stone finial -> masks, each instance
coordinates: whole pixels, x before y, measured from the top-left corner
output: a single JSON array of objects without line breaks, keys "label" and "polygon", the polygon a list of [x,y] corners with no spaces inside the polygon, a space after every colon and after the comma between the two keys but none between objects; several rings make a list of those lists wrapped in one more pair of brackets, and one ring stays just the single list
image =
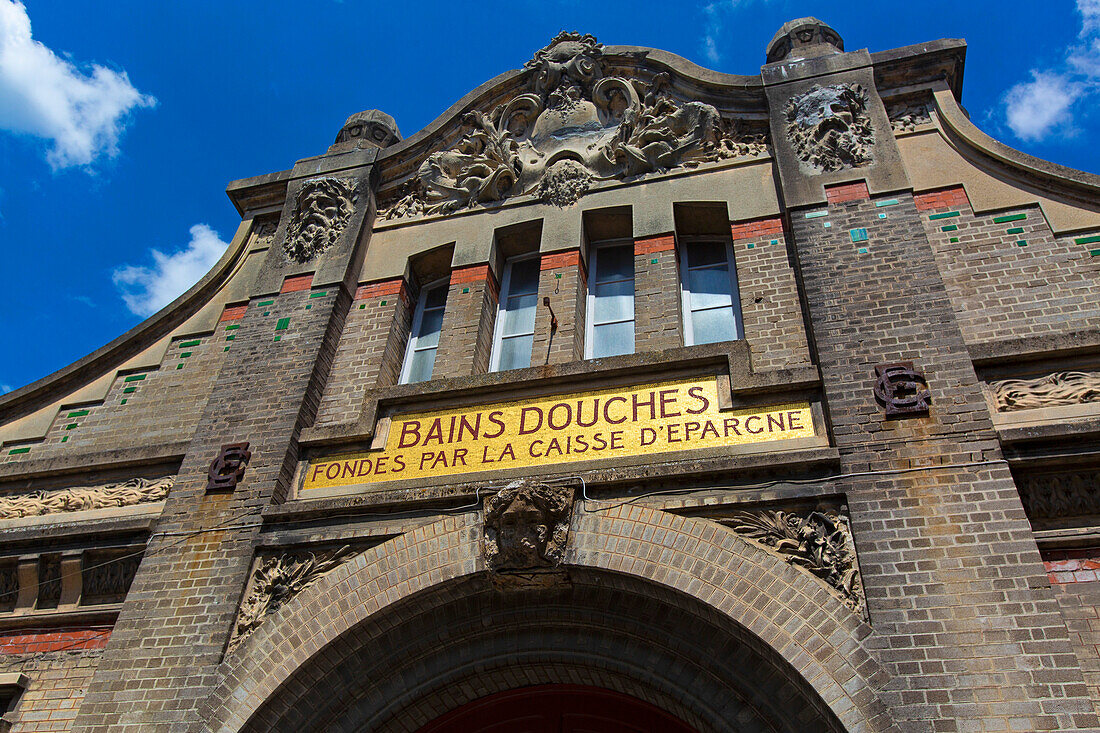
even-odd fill
[{"label": "stone finial", "polygon": [[402,137],[395,121],[391,116],[379,110],[367,110],[351,115],[344,124],[336,138],[334,146],[353,141],[363,147],[371,147],[384,148],[401,141]]},{"label": "stone finial", "polygon": [[843,52],[844,48],[843,40],[835,30],[825,23],[813,17],[806,17],[787,22],[777,32],[767,46],[767,63],[799,60]]}]

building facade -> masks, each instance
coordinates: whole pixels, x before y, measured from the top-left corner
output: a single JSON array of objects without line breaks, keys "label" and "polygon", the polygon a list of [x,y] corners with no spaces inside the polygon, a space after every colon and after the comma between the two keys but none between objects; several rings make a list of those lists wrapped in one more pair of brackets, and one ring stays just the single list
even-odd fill
[{"label": "building facade", "polygon": [[759,75],[721,75],[656,49],[603,45],[591,36],[563,32],[524,66],[482,84],[408,140],[382,111],[353,114],[326,153],[228,187],[243,220],[225,256],[198,284],[158,314],[77,363],[0,399],[0,724],[14,731],[985,731],[1096,730],[1100,687],[1100,178],[1021,155],[975,129],[960,105],[965,43],[946,39],[889,51],[846,51],[837,31],[810,17],[785,24],[768,45]]}]

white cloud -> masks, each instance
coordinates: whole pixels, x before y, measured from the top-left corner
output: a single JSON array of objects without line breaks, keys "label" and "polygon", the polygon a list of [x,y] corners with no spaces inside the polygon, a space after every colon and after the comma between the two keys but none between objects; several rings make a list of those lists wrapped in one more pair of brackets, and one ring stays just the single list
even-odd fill
[{"label": "white cloud", "polygon": [[5,394],[12,391],[12,387],[7,384],[0,384],[0,394]]},{"label": "white cloud", "polygon": [[707,59],[714,64],[722,60],[721,45],[729,41],[724,38],[724,31],[729,17],[742,6],[753,2],[753,0],[715,0],[702,7],[704,34],[702,41],[702,50]]},{"label": "white cloud", "polygon": [[129,113],[137,108],[154,106],[156,100],[151,96],[140,93],[130,82],[126,73],[93,64],[83,70],[32,38],[30,19],[23,4],[14,0],[0,0],[0,129],[50,140],[53,144],[47,153],[47,160],[54,169],[89,165],[100,155],[114,156],[117,152],[117,143]]},{"label": "white cloud", "polygon": [[183,293],[211,269],[229,245],[220,239],[217,233],[206,224],[196,224],[190,228],[191,240],[183,250],[167,255],[155,249],[150,251],[154,262],[153,267],[127,265],[114,270],[113,280],[129,310],[139,316],[145,317],[153,314]]},{"label": "white cloud", "polygon": [[1081,16],[1082,25],[1077,41],[1066,48],[1064,61],[1054,69],[1031,69],[1031,80],[1018,83],[1009,89],[1002,98],[1005,122],[1014,134],[1022,140],[1035,142],[1043,140],[1054,134],[1069,136],[1075,134],[1074,117],[1100,91],[1100,0],[1077,0],[1077,9]]}]

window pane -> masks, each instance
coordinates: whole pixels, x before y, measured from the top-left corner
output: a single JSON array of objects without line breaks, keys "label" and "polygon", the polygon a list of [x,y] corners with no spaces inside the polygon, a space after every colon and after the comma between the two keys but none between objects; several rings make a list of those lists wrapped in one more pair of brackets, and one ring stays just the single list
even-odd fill
[{"label": "window pane", "polygon": [[509,278],[509,295],[533,294],[537,292],[540,261],[537,257],[512,263]]},{"label": "window pane", "polygon": [[425,310],[422,316],[416,347],[435,346],[438,342],[439,336],[441,329],[444,313],[444,309],[435,309],[431,310]]},{"label": "window pane", "polygon": [[634,353],[634,322],[628,322],[593,326],[592,358]]},{"label": "window pane", "polygon": [[407,383],[412,383],[430,380],[434,364],[436,353],[436,349],[433,348],[421,351],[415,351],[410,354],[410,367]]},{"label": "window pane", "polygon": [[687,253],[688,267],[692,268],[718,264],[727,264],[727,251],[725,243],[719,242],[698,242],[689,244]]},{"label": "window pane", "polygon": [[732,303],[730,292],[731,285],[729,275],[725,265],[710,267],[702,269],[689,270],[687,274],[687,287],[691,294],[690,304],[693,311],[702,308],[721,306],[727,306]]},{"label": "window pane", "polygon": [[425,308],[432,308],[443,307],[446,302],[448,290],[448,285],[442,285],[437,287],[430,289],[425,296]]},{"label": "window pane", "polygon": [[506,336],[533,332],[537,302],[537,295],[525,295],[509,298],[506,305],[507,309],[502,315],[501,333]]},{"label": "window pane", "polygon": [[617,320],[634,319],[634,284],[632,280],[614,282],[597,284],[594,288],[593,311],[593,323],[597,324]]},{"label": "window pane", "polygon": [[736,325],[733,315],[732,306],[694,312],[691,315],[693,335],[693,343],[700,344],[737,340]]},{"label": "window pane", "polygon": [[625,245],[599,248],[596,253],[596,282],[619,279],[634,279],[634,265],[633,244]]},{"label": "window pane", "polygon": [[528,367],[531,363],[533,336],[528,335],[502,339],[498,370],[505,370]]}]

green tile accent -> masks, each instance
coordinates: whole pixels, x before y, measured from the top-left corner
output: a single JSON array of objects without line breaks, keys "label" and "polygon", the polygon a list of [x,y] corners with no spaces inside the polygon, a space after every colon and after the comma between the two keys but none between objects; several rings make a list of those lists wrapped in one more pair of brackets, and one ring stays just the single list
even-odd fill
[{"label": "green tile accent", "polygon": [[957,243],[960,241],[958,237],[951,237],[949,240],[950,243]]},{"label": "green tile accent", "polygon": [[561,279],[562,276],[561,273],[555,273],[555,279]]},{"label": "green tile accent", "polygon": [[192,356],[194,352],[183,352],[180,354],[180,358],[188,358]]},{"label": "green tile accent", "polygon": [[81,417],[89,415],[91,410],[85,409],[70,412],[66,415],[69,418]]},{"label": "green tile accent", "polygon": [[1012,215],[1008,215],[993,218],[993,223],[1008,223],[1008,222],[1024,220],[1027,218],[1027,214],[1016,214]]},{"label": "green tile accent", "polygon": [[849,230],[850,238],[853,243],[859,242],[868,241],[868,233],[866,228],[856,228]]},{"label": "green tile accent", "polygon": [[1022,247],[1026,247],[1028,243],[1027,242],[1026,240],[1017,240],[1015,245]]},{"label": "green tile accent", "polygon": [[323,297],[327,295],[327,291],[321,291],[323,292],[311,293],[309,296],[310,299],[314,298]]},{"label": "green tile accent", "polygon": [[1090,256],[1095,257],[1100,256],[1100,249],[1095,249],[1089,251]]},{"label": "green tile accent", "polygon": [[184,365],[181,363],[176,366],[177,370],[183,369]]},{"label": "green tile accent", "polygon": [[1006,233],[1013,234],[1019,234],[1024,232],[1024,229],[1021,227],[1014,227],[1006,230]]},{"label": "green tile accent", "polygon": [[776,239],[774,239],[770,241],[771,246],[772,245],[778,245],[778,240]]},{"label": "green tile accent", "polygon": [[270,312],[266,311],[263,314],[263,316],[269,316],[270,314]]},{"label": "green tile accent", "polygon": [[290,318],[286,317],[278,320],[276,325],[275,330],[287,330],[290,322]]},{"label": "green tile accent", "polygon": [[274,341],[277,342],[281,340],[281,335],[277,335],[274,337]]},{"label": "green tile accent", "polygon": [[69,437],[69,436],[66,435],[65,437],[64,435],[60,442],[63,443],[67,442]]},{"label": "green tile accent", "polygon": [[230,335],[225,338],[225,341],[234,341],[235,339],[235,335]]},{"label": "green tile accent", "polygon": [[941,231],[947,232],[952,231],[957,231],[959,226],[955,225],[949,225],[941,227]]},{"label": "green tile accent", "polygon": [[823,223],[823,227],[825,228],[829,228],[832,226],[831,222],[830,222],[827,221]]},{"label": "green tile accent", "polygon": [[78,427],[78,423],[73,423],[66,425],[64,429],[66,430],[70,430],[74,429]]},{"label": "green tile accent", "polygon": [[[388,301],[386,300],[382,300],[380,303],[381,306],[383,306],[387,305]],[[360,307],[361,309],[366,307],[365,305],[361,305]]]},{"label": "green tile accent", "polygon": [[225,330],[228,331],[235,330],[239,330],[240,326],[235,324],[233,325],[226,326]]},{"label": "green tile accent", "polygon": [[933,214],[929,216],[929,220],[937,220],[956,217],[960,216],[960,212],[956,211],[950,211],[941,213]]},{"label": "green tile accent", "polygon": [[1100,242],[1100,235],[1093,235],[1091,236],[1081,237],[1074,240],[1076,244],[1090,244]]},{"label": "green tile accent", "polygon": [[139,374],[135,375],[128,376],[123,380],[126,382],[133,382],[142,381],[146,378],[147,374]]},{"label": "green tile accent", "polygon": [[124,405],[127,404],[128,399],[124,398],[120,401],[120,405]]},{"label": "green tile accent", "polygon": [[312,308],[312,305],[308,304],[307,304],[305,308],[308,310]]},{"label": "green tile accent", "polygon": [[259,307],[270,306],[274,304],[275,300],[266,300],[268,301],[264,301],[257,303],[258,308]]},{"label": "green tile accent", "polygon": [[653,258],[652,260],[651,258],[651,264],[656,264],[658,263],[658,259],[657,258]]},{"label": "green tile accent", "polygon": [[130,394],[136,392],[137,388],[135,387],[126,387],[123,391],[124,394]]},{"label": "green tile accent", "polygon": [[462,290],[463,295],[464,294],[468,294],[470,292],[468,287],[464,287]]},{"label": "green tile accent", "polygon": [[755,244],[751,242],[747,244],[747,249],[753,249],[755,248]]},{"label": "green tile accent", "polygon": [[230,348],[229,346],[225,346],[223,349],[223,352],[227,352]]},{"label": "green tile accent", "polygon": [[[365,304],[361,304],[360,306],[359,304],[359,309],[361,310],[366,308],[366,306]],[[385,305],[386,301],[382,301],[382,305]]]},{"label": "green tile accent", "polygon": [[193,347],[201,345],[201,340],[194,340],[190,341],[182,342],[180,345],[181,348],[186,348]]},{"label": "green tile accent", "polygon": [[859,248],[858,251],[859,254],[868,254],[869,252],[868,248],[864,247],[865,248]]},{"label": "green tile accent", "polygon": [[19,448],[13,449],[9,451],[8,455],[12,455],[23,454],[29,453],[30,449],[28,446],[23,448]]},{"label": "green tile accent", "polygon": [[828,212],[826,211],[819,211],[817,212],[808,212],[803,216],[807,219],[822,217],[826,216]]},{"label": "green tile accent", "polygon": [[895,198],[895,199],[884,200],[875,202],[875,207],[884,207],[897,205],[901,204],[899,200]]},{"label": "green tile accent", "polygon": [[882,219],[886,219],[887,218],[887,214],[885,213],[879,213],[878,216],[878,218]]}]

